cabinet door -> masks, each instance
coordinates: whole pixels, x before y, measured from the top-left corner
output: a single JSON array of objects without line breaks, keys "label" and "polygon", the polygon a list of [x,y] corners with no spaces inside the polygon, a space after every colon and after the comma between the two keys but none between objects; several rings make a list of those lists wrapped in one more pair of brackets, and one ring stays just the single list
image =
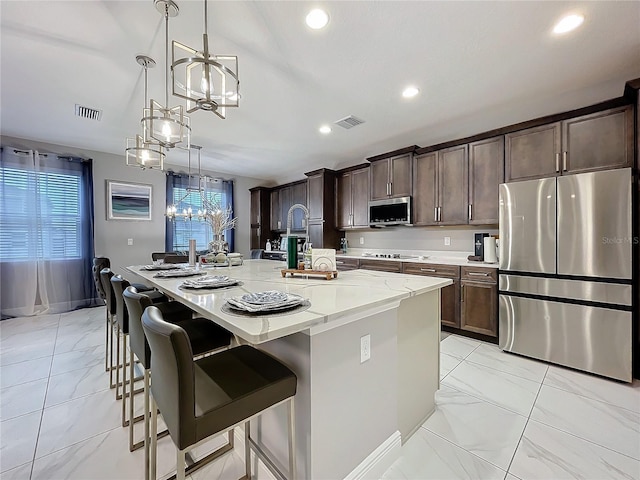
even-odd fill
[{"label": "cabinet door", "polygon": [[437,152],[432,152],[414,158],[413,212],[413,221],[415,225],[433,225],[437,224],[436,219],[437,195]]},{"label": "cabinet door", "polygon": [[505,136],[505,164],[506,182],[532,179],[557,175],[560,169],[561,137],[560,123],[554,123],[512,133]]},{"label": "cabinet door", "polygon": [[495,283],[482,282],[473,282],[462,280],[461,285],[461,329],[492,336],[497,336],[497,303],[498,299],[497,286]]},{"label": "cabinet door", "polygon": [[[307,200],[307,185],[306,182],[297,184],[290,186],[291,198],[289,207],[298,204],[304,205],[306,208]],[[304,213],[302,209],[297,209],[292,212],[292,230],[300,231],[305,230],[306,226],[304,217]]]},{"label": "cabinet door", "polygon": [[438,152],[438,191],[440,211],[439,220],[439,225],[459,225],[468,223],[468,145],[462,145],[442,150]]},{"label": "cabinet door", "polygon": [[633,163],[633,109],[629,106],[609,110],[568,120],[563,122],[563,151],[562,168],[563,172],[575,173],[617,168],[631,167]]},{"label": "cabinet door", "polygon": [[271,193],[271,231],[277,231],[282,229],[281,212],[280,197],[280,193],[281,189],[274,189]]},{"label": "cabinet door", "polygon": [[280,189],[279,199],[280,203],[280,216],[281,224],[280,230],[287,230],[287,217],[289,209],[292,204],[291,187],[285,187]]},{"label": "cabinet door", "polygon": [[251,201],[250,206],[250,223],[252,226],[260,224],[260,190],[255,190],[250,192]]},{"label": "cabinet door", "polygon": [[250,232],[250,249],[257,249],[262,248],[261,245],[261,238],[260,234],[261,230],[260,227],[251,227]]},{"label": "cabinet door", "polygon": [[460,328],[460,280],[454,278],[452,286],[451,284],[441,289],[441,324],[456,328]]},{"label": "cabinet door", "polygon": [[406,154],[389,159],[390,165],[390,176],[389,180],[390,184],[390,192],[392,197],[398,197],[411,196],[412,192],[412,162],[413,154]]},{"label": "cabinet door", "polygon": [[[314,222],[310,222],[308,230],[309,230],[309,240],[312,244],[314,248],[325,248],[324,241],[324,232],[323,228],[324,224],[322,221],[316,221]],[[326,248],[335,248],[332,246],[326,246]]]},{"label": "cabinet door", "polygon": [[370,172],[370,185],[371,189],[370,196],[370,200],[375,200],[384,199],[389,197],[389,179],[390,175],[389,170],[389,159],[384,160],[379,160],[371,163],[369,168]]},{"label": "cabinet door", "polygon": [[497,224],[499,220],[498,202],[499,198],[499,184],[504,183],[504,137],[500,136],[476,142],[469,144],[469,201],[468,224]]},{"label": "cabinet door", "polygon": [[323,219],[324,182],[324,175],[322,174],[311,176],[307,178],[307,198],[306,205],[309,211],[310,219],[313,220],[318,220]]},{"label": "cabinet door", "polygon": [[363,228],[369,226],[369,217],[368,202],[370,190],[369,175],[369,168],[364,168],[359,170],[355,170],[351,172],[351,176],[352,180],[351,184],[352,194],[352,226]]},{"label": "cabinet door", "polygon": [[351,226],[352,200],[352,175],[350,171],[337,177],[336,182],[337,197],[336,214],[336,220],[337,228],[342,229],[347,228]]}]

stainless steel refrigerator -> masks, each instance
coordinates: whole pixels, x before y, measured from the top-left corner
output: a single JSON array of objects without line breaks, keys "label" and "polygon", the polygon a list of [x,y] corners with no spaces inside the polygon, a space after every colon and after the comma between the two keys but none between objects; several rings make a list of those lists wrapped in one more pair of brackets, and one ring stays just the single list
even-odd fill
[{"label": "stainless steel refrigerator", "polygon": [[504,350],[628,382],[632,381],[632,239],[631,169],[614,170],[503,184],[499,188],[500,225],[499,266],[499,346]]}]

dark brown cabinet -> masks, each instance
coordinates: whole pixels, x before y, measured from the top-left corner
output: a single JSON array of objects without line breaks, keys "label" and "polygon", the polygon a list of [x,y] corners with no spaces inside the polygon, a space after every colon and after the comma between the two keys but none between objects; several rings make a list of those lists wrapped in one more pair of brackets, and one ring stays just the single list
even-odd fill
[{"label": "dark brown cabinet", "polygon": [[468,174],[469,194],[468,223],[484,225],[499,223],[499,209],[498,200],[499,184],[504,183],[504,137],[500,136],[475,142],[469,144],[469,170]]},{"label": "dark brown cabinet", "polygon": [[249,190],[251,199],[250,208],[250,217],[251,221],[250,230],[250,249],[256,249],[265,248],[266,242],[270,235],[270,209],[270,189],[263,187],[256,187]]},{"label": "dark brown cabinet", "polygon": [[414,225],[453,225],[466,224],[468,219],[468,146],[466,144],[416,156],[414,160],[414,180],[413,191]]},{"label": "dark brown cabinet", "polygon": [[385,272],[400,273],[402,272],[403,264],[402,262],[394,261],[379,260],[367,259],[359,259],[359,265],[360,269],[372,270]]},{"label": "dark brown cabinet", "polygon": [[378,200],[388,198],[411,196],[412,192],[412,167],[413,153],[405,153],[405,154],[394,156],[389,158],[372,161],[370,168],[370,182],[371,186],[370,197],[371,200]]},{"label": "dark brown cabinet", "polygon": [[356,258],[352,258],[336,257],[336,267],[338,271],[342,271],[355,270],[360,268],[360,259]]},{"label": "dark brown cabinet", "polygon": [[506,181],[526,180],[559,175],[625,167],[633,165],[633,109],[629,105],[599,112],[512,133],[505,135],[505,171]]},{"label": "dark brown cabinet", "polygon": [[461,308],[460,329],[490,336],[497,336],[497,306],[498,300],[497,277],[497,270],[479,267],[462,267],[461,276],[461,292],[460,302]]},{"label": "dark brown cabinet", "polygon": [[[307,196],[307,189],[306,180],[298,182],[274,188],[271,192],[271,230],[283,232],[287,230],[287,218],[289,210],[291,206],[298,203],[306,206]],[[293,212],[291,231],[305,231],[304,215],[302,211],[298,209]]]},{"label": "dark brown cabinet", "polygon": [[437,277],[451,278],[454,283],[441,289],[441,324],[456,328],[460,328],[460,267],[451,265],[443,265],[403,262],[403,273],[410,274]]},{"label": "dark brown cabinet", "polygon": [[306,203],[309,211],[309,232],[310,242],[317,248],[337,248],[339,243],[339,233],[335,227],[335,210],[334,206],[335,198],[336,179],[334,170],[324,169],[306,173],[307,177],[307,199]]},{"label": "dark brown cabinet", "polygon": [[371,166],[337,174],[336,180],[336,194],[337,198],[336,209],[336,225],[338,229],[363,228],[368,228],[369,224],[368,215],[368,208],[370,181],[369,170]]}]

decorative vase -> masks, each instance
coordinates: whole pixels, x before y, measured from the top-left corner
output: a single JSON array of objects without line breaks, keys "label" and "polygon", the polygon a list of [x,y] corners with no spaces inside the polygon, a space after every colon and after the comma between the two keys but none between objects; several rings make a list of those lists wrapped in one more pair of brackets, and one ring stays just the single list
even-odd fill
[{"label": "decorative vase", "polygon": [[220,234],[215,234],[213,241],[209,242],[208,248],[211,253],[229,253],[229,244],[224,240],[224,235]]}]

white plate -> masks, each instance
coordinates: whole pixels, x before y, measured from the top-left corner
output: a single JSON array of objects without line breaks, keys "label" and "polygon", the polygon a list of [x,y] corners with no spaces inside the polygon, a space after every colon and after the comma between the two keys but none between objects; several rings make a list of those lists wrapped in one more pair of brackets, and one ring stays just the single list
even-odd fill
[{"label": "white plate", "polygon": [[277,304],[285,302],[290,299],[287,293],[273,290],[273,291],[256,292],[254,293],[246,294],[241,297],[241,301],[244,303],[254,305],[262,305]]}]

